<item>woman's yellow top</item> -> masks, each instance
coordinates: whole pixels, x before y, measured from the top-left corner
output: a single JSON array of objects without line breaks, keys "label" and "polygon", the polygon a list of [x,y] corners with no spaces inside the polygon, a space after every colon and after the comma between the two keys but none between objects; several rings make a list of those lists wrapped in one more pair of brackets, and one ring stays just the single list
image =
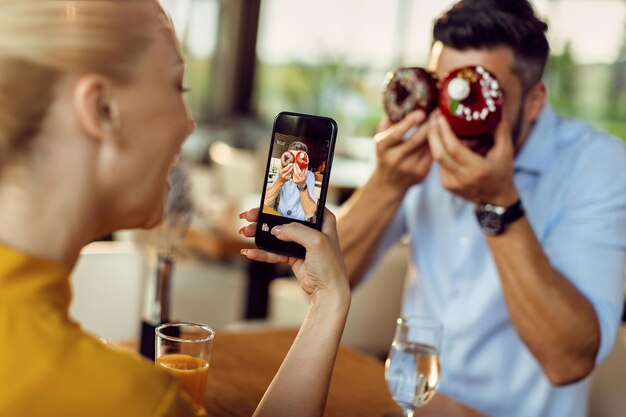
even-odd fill
[{"label": "woman's yellow top", "polygon": [[77,323],[68,318],[68,308],[71,298],[69,279],[70,270],[62,264],[28,255],[22,252],[0,245],[0,417],[61,417],[88,416],[93,417],[194,416],[190,403],[179,394],[178,382],[166,373],[155,369],[153,364],[130,353],[113,349],[94,337],[83,332]]}]

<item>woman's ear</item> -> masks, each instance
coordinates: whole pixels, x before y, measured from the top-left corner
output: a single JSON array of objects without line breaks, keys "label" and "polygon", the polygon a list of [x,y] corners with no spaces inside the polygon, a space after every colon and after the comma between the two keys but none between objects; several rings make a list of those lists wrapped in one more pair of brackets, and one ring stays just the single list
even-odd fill
[{"label": "woman's ear", "polygon": [[103,141],[117,140],[117,133],[120,127],[120,117],[117,105],[112,94],[113,87],[111,81],[104,77],[97,75],[85,75],[78,80],[73,91],[73,103],[76,111],[79,127],[91,138]]}]

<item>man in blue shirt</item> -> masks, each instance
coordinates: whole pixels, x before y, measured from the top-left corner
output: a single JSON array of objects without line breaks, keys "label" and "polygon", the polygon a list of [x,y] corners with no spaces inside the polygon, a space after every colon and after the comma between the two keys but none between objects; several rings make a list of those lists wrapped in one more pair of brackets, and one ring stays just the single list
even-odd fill
[{"label": "man in blue shirt", "polygon": [[403,314],[433,315],[445,324],[441,353],[442,375],[440,391],[493,417],[586,416],[591,371],[611,351],[623,308],[626,251],[626,145],[579,122],[559,118],[546,103],[546,88],[541,79],[549,51],[545,33],[548,26],[537,18],[527,0],[462,0],[435,22],[431,67],[439,77],[456,68],[480,64],[496,75],[504,92],[503,118],[494,135],[494,146],[484,155],[476,153],[476,141],[460,141],[437,111],[426,120],[424,113],[414,112],[393,126],[386,122],[376,139],[377,167],[367,183],[345,204],[339,217],[340,240],[352,286],[357,284],[384,252],[403,235],[410,235],[411,271],[403,305]]},{"label": "man in blue shirt", "polygon": [[[305,221],[314,217],[317,209],[317,200],[314,193],[315,187],[315,179],[314,175],[307,167],[302,169],[294,161],[281,168],[275,182],[267,189],[264,204],[270,205],[274,203],[278,195],[278,202],[276,210],[283,216],[293,219]],[[296,141],[289,144],[288,151],[292,153],[295,158],[299,151],[308,154],[308,147],[300,141]]]}]

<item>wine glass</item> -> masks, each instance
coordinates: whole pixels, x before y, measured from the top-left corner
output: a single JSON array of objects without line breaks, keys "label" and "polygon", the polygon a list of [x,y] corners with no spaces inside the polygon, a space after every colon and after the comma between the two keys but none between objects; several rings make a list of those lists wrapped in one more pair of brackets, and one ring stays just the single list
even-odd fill
[{"label": "wine glass", "polygon": [[440,370],[439,353],[443,326],[438,320],[432,317],[420,316],[411,316],[397,319],[395,336],[387,359],[385,363],[385,379],[394,400],[403,410],[405,417],[413,417],[415,409],[424,406],[435,394],[439,384],[440,376]]}]

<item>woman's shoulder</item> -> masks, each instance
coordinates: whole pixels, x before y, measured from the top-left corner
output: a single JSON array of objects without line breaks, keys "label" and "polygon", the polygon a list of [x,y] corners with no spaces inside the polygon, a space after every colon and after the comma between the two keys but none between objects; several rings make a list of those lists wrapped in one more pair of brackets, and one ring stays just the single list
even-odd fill
[{"label": "woman's shoulder", "polygon": [[[120,348],[108,345],[96,337],[83,332],[78,326],[72,325],[56,329],[57,338],[45,338],[45,330],[38,361],[41,365],[38,373],[25,380],[23,388],[14,392],[11,398],[6,399],[12,410],[22,410],[30,415],[70,416],[75,415],[131,417],[169,416],[174,408],[182,416],[186,415],[184,411],[190,412],[181,398],[176,380],[164,372],[155,369],[154,364],[125,348]],[[18,394],[21,392],[37,393],[37,398],[28,398]],[[0,401],[0,415],[4,415],[2,408],[2,401]]]},{"label": "woman's shoulder", "polygon": [[[89,335],[83,335],[77,345],[73,357],[68,357],[70,364],[64,368],[69,371],[67,383],[71,384],[74,377],[77,382],[84,381],[76,385],[76,390],[81,393],[78,397],[83,398],[91,397],[93,401],[103,401],[107,404],[118,407],[123,404],[125,406],[117,410],[108,410],[114,415],[143,416],[162,415],[157,410],[167,407],[178,394],[178,385],[175,379],[164,372],[157,370],[152,362],[147,360],[129,349],[107,345],[96,338]],[[73,367],[74,372],[68,370]]]}]

